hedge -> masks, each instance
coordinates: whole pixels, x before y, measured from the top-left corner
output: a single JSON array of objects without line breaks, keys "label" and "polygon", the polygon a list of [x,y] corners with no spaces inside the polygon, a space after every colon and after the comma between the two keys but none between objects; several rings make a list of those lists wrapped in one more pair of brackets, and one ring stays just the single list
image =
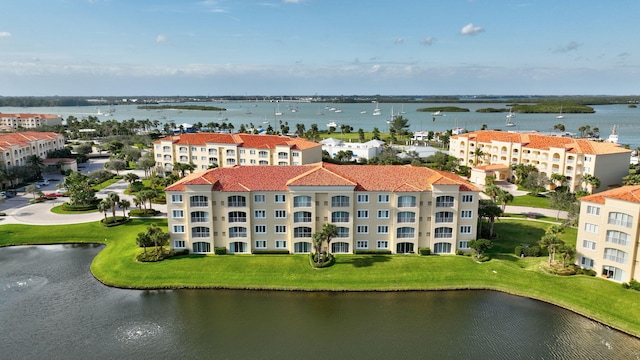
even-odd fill
[{"label": "hedge", "polygon": [[214,254],[219,255],[225,255],[227,254],[227,250],[226,247],[214,247]]},{"label": "hedge", "polygon": [[287,250],[252,250],[252,254],[257,254],[255,255],[264,254],[279,254],[277,255],[285,254],[289,254],[289,251]]},{"label": "hedge", "polygon": [[419,254],[423,256],[426,256],[431,254],[431,252],[430,248],[426,247],[428,248],[419,248]]},{"label": "hedge", "polygon": [[355,254],[360,255],[390,255],[393,253],[389,250],[357,250],[356,249]]}]

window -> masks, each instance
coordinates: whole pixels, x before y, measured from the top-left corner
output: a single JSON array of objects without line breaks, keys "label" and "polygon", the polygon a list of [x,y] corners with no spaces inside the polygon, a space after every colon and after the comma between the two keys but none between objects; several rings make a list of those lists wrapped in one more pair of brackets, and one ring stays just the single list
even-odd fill
[{"label": "window", "polygon": [[389,226],[383,225],[378,225],[377,228],[377,233],[380,234],[388,234],[389,232]]},{"label": "window", "polygon": [[623,232],[612,230],[607,230],[606,238],[606,242],[608,242],[619,245],[623,246],[627,246],[629,244],[629,240],[630,236],[627,234]]},{"label": "window", "polygon": [[266,218],[266,210],[255,210],[254,213],[254,218],[259,219]]},{"label": "window", "polygon": [[585,223],[585,230],[586,232],[595,233],[597,234],[598,232],[598,225],[589,223]]},{"label": "window", "polygon": [[397,230],[396,237],[399,238],[414,238],[415,236],[415,229],[411,227],[398,227]]},{"label": "window", "polygon": [[378,240],[376,244],[377,249],[388,249],[388,241],[386,240]]},{"label": "window", "polygon": [[452,238],[453,231],[452,230],[454,229],[447,227],[438,227],[440,228],[435,228],[435,238]]},{"label": "window", "polygon": [[287,245],[285,240],[276,240],[276,248],[279,249],[285,249]]},{"label": "window", "polygon": [[307,242],[298,242],[294,243],[294,252],[297,253],[307,253],[311,251],[311,243]]},{"label": "window", "polygon": [[190,218],[191,222],[198,223],[204,222],[208,222],[209,221],[208,212],[202,211],[193,211],[195,212],[191,212]]},{"label": "window", "polygon": [[361,219],[365,219],[369,217],[369,211],[367,210],[358,210],[357,213],[357,218]]},{"label": "window", "polygon": [[252,149],[250,149],[250,155],[255,155],[256,151]]},{"label": "window", "polygon": [[216,155],[217,153],[217,149],[209,149],[208,152],[209,155]]},{"label": "window", "polygon": [[283,194],[276,194],[275,197],[275,202],[278,203],[284,203],[286,199],[286,196]]},{"label": "window", "polygon": [[175,240],[174,243],[174,248],[185,248],[186,246],[186,242],[183,240]]},{"label": "window", "polygon": [[182,210],[172,210],[172,217],[175,218],[183,218],[184,216],[184,211]]},{"label": "window", "polygon": [[336,242],[331,244],[331,249],[333,253],[349,253],[349,243],[343,242]]},{"label": "window", "polygon": [[267,151],[259,151],[258,156],[261,158],[268,158],[268,154],[269,155]]},{"label": "window", "polygon": [[[269,165],[269,162],[265,160],[260,160],[259,163],[259,165]],[[253,162],[255,160],[252,160],[252,164]]]},{"label": "window", "polygon": [[255,228],[254,232],[257,234],[267,234],[266,225],[255,225],[254,230]]},{"label": "window", "polygon": [[210,235],[210,229],[207,227],[193,227],[192,230],[192,237],[195,238],[202,238],[209,237]]},{"label": "window", "polygon": [[588,205],[587,208],[586,213],[591,215],[598,216],[600,215],[600,208],[595,206]]},{"label": "window", "polygon": [[312,200],[311,196],[295,196],[293,200],[293,207],[311,207],[312,201]]},{"label": "window", "polygon": [[461,200],[464,203],[472,203],[474,198],[473,195],[462,195]]},{"label": "window", "polygon": [[246,207],[246,200],[245,196],[238,195],[228,196],[228,207]]},{"label": "window", "polygon": [[256,240],[255,243],[255,248],[260,249],[265,249],[267,247],[267,243],[266,240]]},{"label": "window", "polygon": [[340,211],[335,211],[337,212],[332,212],[331,217],[331,222],[334,223],[344,223],[349,222],[349,214],[348,212]]},{"label": "window", "polygon": [[460,234],[471,234],[472,232],[472,228],[471,226],[467,226],[465,225],[460,227]]},{"label": "window", "polygon": [[236,238],[243,237],[247,237],[247,231],[246,227],[233,227],[229,228],[229,238]]},{"label": "window", "polygon": [[266,201],[266,196],[263,194],[257,194],[255,195],[254,196],[254,203],[265,203]]},{"label": "window", "polygon": [[190,199],[190,206],[195,207],[204,207],[208,206],[208,198],[205,196],[191,196]]},{"label": "window", "polygon": [[368,203],[369,201],[369,195],[367,194],[358,194],[357,197],[357,202],[360,203]]},{"label": "window", "polygon": [[245,149],[239,149],[239,153],[240,155],[244,155],[246,151]]},{"label": "window", "polygon": [[378,203],[389,203],[390,201],[390,195],[388,194],[379,194],[378,197]]},{"label": "window", "polygon": [[340,227],[340,226],[336,228],[337,232],[336,238],[347,238],[349,237],[350,229],[347,227]]},{"label": "window", "polygon": [[610,212],[609,215],[608,220],[608,224],[610,224],[630,228],[632,227],[633,217],[629,215],[623,213],[615,212]]},{"label": "window", "polygon": [[359,234],[368,234],[368,226],[366,225],[360,225],[356,227],[356,232]]},{"label": "window", "polygon": [[294,229],[294,238],[310,238],[312,233],[312,231],[310,227],[297,227],[295,228]]},{"label": "window", "polygon": [[333,196],[331,199],[331,206],[334,207],[349,207],[349,197],[345,196]]},{"label": "window", "polygon": [[441,242],[439,243],[435,243],[434,246],[434,253],[436,254],[451,253],[451,244],[449,243],[445,243]]},{"label": "window", "polygon": [[389,217],[389,210],[378,210],[377,217],[379,219],[388,219]]},{"label": "window", "polygon": [[468,246],[469,241],[465,240],[463,241],[459,241],[458,245],[459,245],[458,247],[462,249],[466,249],[469,248],[469,244]]},{"label": "window", "polygon": [[596,249],[596,242],[589,240],[584,239],[582,243],[582,247],[586,249],[593,250],[595,251]]},{"label": "window", "polygon": [[414,196],[399,196],[398,199],[397,205],[399,208],[408,207],[415,207],[416,205],[416,197]]},{"label": "window", "polygon": [[206,242],[196,242],[192,244],[194,253],[211,252],[210,247],[211,249],[211,244]]},{"label": "window", "polygon": [[174,203],[182,203],[183,201],[183,195],[181,194],[172,194],[171,197],[171,202]]},{"label": "window", "polygon": [[611,266],[605,265],[604,267],[603,265],[603,270],[602,275],[606,277],[606,278],[610,278],[615,280],[618,281],[622,281],[623,278],[625,278],[625,272],[622,270],[618,268]]},{"label": "window", "polygon": [[289,157],[287,152],[278,152],[278,159],[288,159]]},{"label": "window", "polygon": [[226,156],[235,156],[235,150],[231,149],[227,149],[226,152]]},{"label": "window", "polygon": [[299,211],[294,213],[294,223],[308,223],[312,221],[311,214],[311,212],[305,211]]},{"label": "window", "polygon": [[246,253],[247,251],[247,243],[238,241],[236,242],[231,242],[229,245],[229,253],[233,254],[238,253]]},{"label": "window", "polygon": [[580,261],[581,266],[589,268],[593,268],[594,264],[594,260],[587,257],[582,256],[581,259],[581,263]]},{"label": "window", "polygon": [[368,249],[368,241],[366,240],[357,240],[356,243],[356,249]]},{"label": "window", "polygon": [[255,163],[256,165],[256,160],[254,159],[250,159],[250,164],[254,165]]},{"label": "window", "polygon": [[234,165],[236,164],[236,160],[232,158],[227,158],[226,160],[226,164],[229,165]]},{"label": "window", "polygon": [[275,210],[275,218],[280,218],[278,219],[286,218],[286,210]]},{"label": "window", "polygon": [[442,212],[437,212],[435,215],[435,222],[438,223],[452,223],[454,220],[454,216],[453,212],[444,211]]},{"label": "window", "polygon": [[185,226],[183,225],[174,225],[173,228],[173,233],[185,233]]},{"label": "window", "polygon": [[292,152],[292,157],[300,157],[300,152]]},{"label": "window", "polygon": [[471,219],[472,217],[472,210],[465,210],[461,211],[461,219]]},{"label": "window", "polygon": [[415,213],[413,212],[398,212],[397,215],[397,223],[414,223],[416,219]]},{"label": "window", "polygon": [[286,225],[275,225],[275,233],[278,234],[286,234],[287,230],[286,229]]},{"label": "window", "polygon": [[627,253],[621,250],[610,248],[605,248],[604,251],[604,259],[616,262],[622,264],[626,264],[627,262]]},{"label": "window", "polygon": [[228,221],[229,223],[240,222],[246,222],[247,220],[246,212],[242,211],[233,211],[228,213]]},{"label": "window", "polygon": [[452,196],[440,196],[436,198],[436,207],[453,207],[454,205],[454,197]]}]

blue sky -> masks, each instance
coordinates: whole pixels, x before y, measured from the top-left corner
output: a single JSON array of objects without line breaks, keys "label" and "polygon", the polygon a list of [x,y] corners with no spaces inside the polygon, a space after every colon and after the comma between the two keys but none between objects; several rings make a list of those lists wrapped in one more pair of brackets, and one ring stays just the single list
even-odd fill
[{"label": "blue sky", "polygon": [[0,95],[262,95],[389,95],[512,94],[535,95],[598,94],[621,95],[640,94],[640,44],[637,28],[640,5],[639,0],[538,0],[518,1],[496,0],[210,0],[198,1],[136,0],[0,0]]}]

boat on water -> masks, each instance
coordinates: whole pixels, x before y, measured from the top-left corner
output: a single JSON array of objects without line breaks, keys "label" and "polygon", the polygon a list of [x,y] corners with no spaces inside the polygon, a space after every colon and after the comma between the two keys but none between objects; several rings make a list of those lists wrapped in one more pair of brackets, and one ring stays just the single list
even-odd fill
[{"label": "boat on water", "polygon": [[515,112],[514,114],[510,108],[508,115],[507,113],[506,117],[507,119],[511,119],[515,117]]},{"label": "boat on water", "polygon": [[406,111],[404,111],[404,105],[402,105],[401,108],[400,114],[406,114]]},{"label": "boat on water", "polygon": [[367,112],[363,107],[360,112],[360,114],[366,114]]},{"label": "boat on water", "polygon": [[505,126],[508,127],[513,127],[517,125],[512,121],[509,119],[507,119],[506,122]]},{"label": "boat on water", "polygon": [[466,133],[468,131],[465,128],[461,127],[457,127],[453,129],[452,130],[452,135],[458,135]]},{"label": "boat on water", "polygon": [[440,111],[434,111],[436,112],[432,112],[431,115],[434,116],[443,116],[444,114]]},{"label": "boat on water", "polygon": [[374,117],[375,116],[378,116],[382,114],[382,112],[380,108],[379,109],[379,104],[376,100],[376,106],[373,112]]},{"label": "boat on water", "polygon": [[342,113],[343,110],[339,108],[338,108],[333,112],[338,113]]},{"label": "boat on water", "polygon": [[325,125],[329,128],[332,127],[337,128],[337,124],[333,121],[330,122]]},{"label": "boat on water", "polygon": [[274,114],[276,116],[282,116],[283,113],[281,112],[279,108],[279,103],[276,108],[276,110]]},{"label": "boat on water", "polygon": [[612,133],[609,135],[605,141],[606,142],[615,143],[613,144],[618,144],[619,138],[618,139],[617,128],[615,124],[612,129]]},{"label": "boat on water", "polygon": [[562,107],[561,105],[559,115],[556,116],[557,119],[563,119],[564,117],[562,114]]}]

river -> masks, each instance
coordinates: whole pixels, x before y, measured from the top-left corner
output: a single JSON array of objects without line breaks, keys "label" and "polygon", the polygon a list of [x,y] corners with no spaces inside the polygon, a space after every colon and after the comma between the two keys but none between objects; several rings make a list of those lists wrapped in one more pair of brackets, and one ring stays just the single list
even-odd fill
[{"label": "river", "polygon": [[3,331],[0,340],[1,357],[8,359],[345,359],[634,359],[640,358],[640,340],[624,334],[560,308],[529,299],[488,291],[397,292],[391,293],[327,293],[208,290],[147,291],[116,289],[104,286],[89,273],[90,262],[102,247],[89,245],[49,245],[0,248],[0,323]]}]

